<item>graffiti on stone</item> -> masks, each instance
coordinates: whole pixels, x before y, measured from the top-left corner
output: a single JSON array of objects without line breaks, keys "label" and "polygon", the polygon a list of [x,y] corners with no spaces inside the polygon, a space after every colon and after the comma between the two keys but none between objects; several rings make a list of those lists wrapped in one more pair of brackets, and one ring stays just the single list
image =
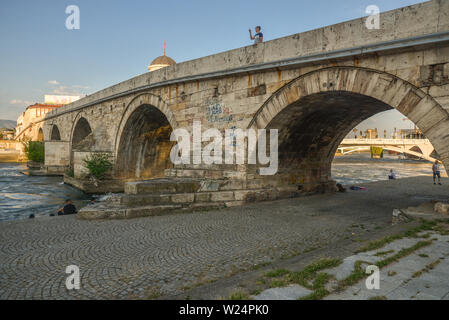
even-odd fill
[{"label": "graffiti on stone", "polygon": [[206,117],[208,121],[208,122],[213,123],[223,123],[221,122],[227,123],[231,122],[233,119],[232,109],[230,107],[226,107],[223,103],[215,100],[207,99],[206,102]]}]

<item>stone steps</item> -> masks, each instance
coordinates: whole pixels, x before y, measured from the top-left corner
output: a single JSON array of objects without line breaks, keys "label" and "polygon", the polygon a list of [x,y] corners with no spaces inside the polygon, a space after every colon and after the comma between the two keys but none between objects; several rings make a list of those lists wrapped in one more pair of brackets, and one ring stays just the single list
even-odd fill
[{"label": "stone steps", "polygon": [[147,194],[164,194],[187,193],[194,193],[198,191],[201,187],[201,180],[189,179],[184,179],[171,178],[167,179],[157,179],[144,181],[130,182],[125,183],[125,187],[124,189],[125,193],[130,195]]},{"label": "stone steps", "polygon": [[117,219],[130,219],[142,217],[158,216],[175,213],[185,212],[202,211],[225,208],[226,204],[222,202],[217,202],[215,203],[199,203],[162,205],[151,205],[134,207],[95,205],[86,207],[81,209],[77,216],[79,220],[94,220]]},{"label": "stone steps", "polygon": [[126,219],[159,215],[176,212],[183,212],[203,210],[209,210],[243,205],[250,202],[273,200],[294,196],[298,196],[296,187],[292,188],[257,189],[243,190],[241,182],[232,180],[209,180],[167,178],[144,181],[127,182],[124,188],[126,193],[114,195],[104,202],[92,205],[82,209],[78,215],[79,219],[93,220],[98,219]]}]

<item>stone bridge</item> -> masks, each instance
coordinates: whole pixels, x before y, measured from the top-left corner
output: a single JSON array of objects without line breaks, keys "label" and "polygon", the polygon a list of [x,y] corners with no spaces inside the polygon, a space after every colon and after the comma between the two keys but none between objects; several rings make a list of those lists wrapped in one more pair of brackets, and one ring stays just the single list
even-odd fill
[{"label": "stone bridge", "polygon": [[396,152],[410,155],[433,162],[438,159],[432,157],[435,149],[428,139],[384,139],[381,138],[377,139],[344,139],[340,144],[337,152],[343,155],[361,151],[369,151],[372,146],[382,147],[383,149]]},{"label": "stone bridge", "polygon": [[[127,196],[114,200],[122,204],[135,203],[135,193],[155,194],[155,182],[166,184],[161,193],[170,195],[170,203],[198,203],[215,201],[225,205],[237,205],[250,201],[288,197],[294,194],[334,190],[335,184],[331,179],[331,164],[337,148],[348,132],[364,120],[382,111],[396,109],[413,121],[432,143],[445,166],[449,167],[449,1],[435,0],[387,12],[380,15],[380,30],[371,30],[366,27],[366,17],[178,64],[133,78],[93,94],[47,114],[43,126],[47,170],[62,171],[71,166],[74,170],[75,180],[81,181],[86,171],[82,160],[91,153],[108,153],[114,161],[113,178],[121,187],[116,187],[112,180],[101,187],[115,191],[125,190]],[[279,129],[279,171],[273,176],[259,175],[258,165],[173,165],[168,157],[174,143],[170,141],[170,133],[177,128],[192,129],[193,121],[200,121],[203,129]],[[134,181],[160,179],[139,184]],[[141,205],[155,204],[149,200]]]}]

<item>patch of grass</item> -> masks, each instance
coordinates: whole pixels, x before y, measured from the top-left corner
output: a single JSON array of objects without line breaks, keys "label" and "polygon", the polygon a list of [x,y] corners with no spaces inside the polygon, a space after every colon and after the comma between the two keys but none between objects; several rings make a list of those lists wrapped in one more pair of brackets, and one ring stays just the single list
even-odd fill
[{"label": "patch of grass", "polygon": [[313,290],[313,287],[309,283],[310,280],[314,279],[317,273],[322,270],[332,268],[337,266],[342,263],[342,259],[322,259],[318,261],[309,265],[299,272],[294,272],[289,275],[292,283],[296,283]]},{"label": "patch of grass", "polygon": [[280,277],[290,273],[291,272],[285,269],[276,269],[278,270],[273,270],[268,272],[264,274],[265,277],[274,278]]},{"label": "patch of grass", "polygon": [[285,287],[291,284],[288,280],[289,279],[273,279],[270,284],[270,288],[280,288]]},{"label": "patch of grass", "polygon": [[420,254],[418,256],[423,258],[427,258],[430,256],[426,254]]},{"label": "patch of grass", "polygon": [[[374,264],[380,269],[394,262],[395,262],[404,257],[423,247],[430,245],[433,241],[420,241],[413,246],[408,248],[401,249],[398,253],[390,257],[383,260],[379,261]],[[366,277],[365,270],[361,267],[363,263],[371,264],[370,263],[361,261],[357,261],[354,265],[354,269],[352,273],[348,277],[344,279],[339,282],[338,290],[342,290],[348,286],[353,285],[362,279]]]},{"label": "patch of grass", "polygon": [[259,269],[269,265],[272,263],[270,262],[266,262],[262,263],[255,265],[250,269],[254,270],[259,270]]},{"label": "patch of grass", "polygon": [[374,250],[379,249],[392,242],[401,239],[405,237],[413,238],[417,238],[419,233],[424,231],[433,230],[437,223],[436,221],[421,220],[421,225],[410,229],[407,231],[401,234],[386,237],[382,239],[370,242],[366,245],[355,252],[358,253],[365,252]]},{"label": "patch of grass", "polygon": [[402,235],[393,235],[395,236],[390,236],[382,239],[370,242],[369,243],[358,250],[355,252],[358,253],[365,252],[374,250],[379,249],[390,243],[394,241],[402,238]]},{"label": "patch of grass", "polygon": [[257,289],[252,290],[250,294],[254,296],[259,295],[262,291],[263,290],[259,288]]},{"label": "patch of grass", "polygon": [[369,300],[389,300],[384,296],[377,296],[369,298]]},{"label": "patch of grass", "polygon": [[154,300],[160,298],[162,295],[162,293],[159,287],[154,287],[156,288],[152,288],[147,291],[147,295],[146,299],[149,300]]},{"label": "patch of grass", "polygon": [[432,244],[432,241],[420,241],[411,247],[402,249],[399,252],[393,256],[385,259],[376,263],[375,265],[376,265],[380,268],[382,268],[392,263],[397,261],[402,258],[409,255],[415,251],[423,247],[428,246]]},{"label": "patch of grass", "polygon": [[365,272],[361,267],[363,261],[356,261],[354,265],[354,269],[352,273],[347,277],[344,279],[339,281],[338,289],[339,291],[344,289],[345,287],[350,286],[356,283],[361,279],[365,277]]},{"label": "patch of grass", "polygon": [[229,296],[229,300],[250,300],[250,296],[245,292],[241,291],[237,291],[233,293],[232,293],[230,297]]},{"label": "patch of grass", "polygon": [[423,271],[421,270],[416,272],[412,275],[412,278],[416,278],[420,277],[423,273]]},{"label": "patch of grass", "polygon": [[391,253],[394,253],[394,250],[390,250],[388,251],[384,251],[378,252],[374,255],[379,257],[381,256],[384,256]]},{"label": "patch of grass", "polygon": [[389,277],[397,275],[397,272],[395,271],[391,270],[388,272],[388,276],[391,276]]},{"label": "patch of grass", "polygon": [[421,276],[424,273],[429,272],[429,271],[434,269],[437,265],[441,263],[441,261],[442,260],[438,259],[428,265],[423,269],[414,273],[412,276],[413,278],[417,278]]},{"label": "patch of grass", "polygon": [[[313,290],[313,293],[302,299],[309,300],[318,300],[330,293],[325,288],[326,283],[332,278],[328,273],[319,272],[322,270],[335,267],[341,264],[343,260],[337,259],[321,259],[305,267],[302,271],[296,272],[292,272],[288,270],[282,269],[273,270],[264,274],[264,277],[272,279],[269,285],[270,288],[283,287],[293,284],[298,284],[311,290]],[[267,280],[262,278],[256,284],[266,284]]]},{"label": "patch of grass", "polygon": [[438,223],[437,221],[433,221],[421,220],[421,225],[411,229],[405,232],[404,235],[405,237],[414,238],[415,238],[419,236],[417,234],[422,232],[425,231],[433,230],[433,229]]}]

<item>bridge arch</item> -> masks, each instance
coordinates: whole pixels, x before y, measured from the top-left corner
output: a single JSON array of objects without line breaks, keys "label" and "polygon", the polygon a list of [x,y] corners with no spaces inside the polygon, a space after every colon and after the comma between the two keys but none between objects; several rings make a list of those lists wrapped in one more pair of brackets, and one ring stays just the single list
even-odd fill
[{"label": "bridge arch", "polygon": [[76,119],[75,124],[72,131],[71,140],[71,144],[72,148],[79,144],[81,142],[88,136],[92,133],[92,129],[88,121],[85,117],[81,116],[79,116],[77,120]]},{"label": "bridge arch", "polygon": [[59,129],[57,125],[55,124],[53,124],[51,128],[50,139],[52,141],[60,141],[61,139],[61,137]]},{"label": "bridge arch", "polygon": [[354,67],[331,67],[310,72],[295,79],[278,90],[268,99],[256,113],[248,127],[255,129],[279,129],[279,165],[278,176],[282,178],[295,176],[311,191],[334,188],[331,178],[331,164],[339,144],[354,127],[364,120],[380,112],[386,111],[394,108],[406,116],[418,126],[435,147],[447,169],[449,169],[449,114],[430,96],[410,83],[388,73],[370,69]]},{"label": "bridge arch", "polygon": [[178,126],[173,114],[163,100],[151,94],[143,94],[134,98],[126,108],[118,129],[115,141],[115,156],[116,162],[115,169],[116,177],[126,179],[158,178],[164,176],[164,170],[172,167],[169,156],[172,147],[174,143],[170,141],[171,132]]},{"label": "bridge arch", "polygon": [[41,126],[38,130],[37,139],[37,141],[42,142],[44,141],[44,135],[42,127]]}]

